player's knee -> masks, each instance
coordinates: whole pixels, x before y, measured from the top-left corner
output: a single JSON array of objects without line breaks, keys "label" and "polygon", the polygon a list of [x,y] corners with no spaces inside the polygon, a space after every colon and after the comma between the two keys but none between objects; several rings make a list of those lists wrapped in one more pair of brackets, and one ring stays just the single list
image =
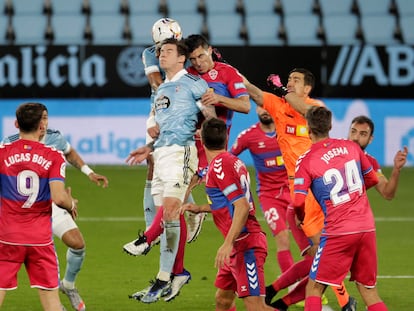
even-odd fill
[{"label": "player's knee", "polygon": [[70,248],[77,250],[84,249],[86,245],[82,235],[78,228],[67,231],[67,232],[64,233],[62,237],[62,242],[63,240],[64,244]]},{"label": "player's knee", "polygon": [[71,248],[75,250],[78,250],[85,249],[86,246],[84,240],[82,239],[83,240],[78,240],[74,241],[70,247]]},{"label": "player's knee", "polygon": [[229,291],[225,291],[218,289],[215,296],[216,305],[216,309],[221,310],[227,310],[231,308],[233,306],[235,298],[234,293]]},{"label": "player's knee", "polygon": [[290,246],[289,235],[289,231],[287,230],[281,230],[275,237],[278,251],[279,250],[288,250]]}]

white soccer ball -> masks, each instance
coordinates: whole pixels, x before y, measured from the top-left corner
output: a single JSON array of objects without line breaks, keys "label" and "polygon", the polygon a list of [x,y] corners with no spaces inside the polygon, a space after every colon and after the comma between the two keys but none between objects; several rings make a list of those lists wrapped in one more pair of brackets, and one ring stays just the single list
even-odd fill
[{"label": "white soccer ball", "polygon": [[180,41],[182,37],[182,33],[181,28],[178,22],[170,18],[162,18],[157,21],[154,24],[152,28],[152,33],[153,41],[157,44],[168,38],[174,38]]}]

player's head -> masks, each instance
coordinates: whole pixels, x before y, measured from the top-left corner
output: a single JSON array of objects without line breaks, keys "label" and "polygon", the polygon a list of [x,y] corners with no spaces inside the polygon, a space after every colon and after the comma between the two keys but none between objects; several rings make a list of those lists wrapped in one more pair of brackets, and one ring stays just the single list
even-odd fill
[{"label": "player's head", "polygon": [[273,119],[269,113],[268,112],[268,111],[261,107],[257,105],[256,107],[256,111],[260,122],[265,125],[268,125],[274,123]]},{"label": "player's head", "polygon": [[360,145],[363,150],[372,142],[373,138],[374,128],[374,124],[372,120],[366,116],[361,115],[356,117],[352,120],[348,135],[348,139],[353,141]]},{"label": "player's head", "polygon": [[309,95],[314,87],[315,81],[314,75],[308,70],[304,68],[294,68],[289,74],[287,86],[288,90],[294,92],[300,96],[304,96],[305,97]]},{"label": "player's head", "polygon": [[16,125],[22,133],[29,133],[37,131],[39,128],[44,132],[48,124],[45,120],[45,116],[47,117],[47,107],[40,103],[24,103],[19,106],[16,111]]},{"label": "player's head", "polygon": [[203,122],[201,132],[201,138],[204,145],[206,149],[211,150],[219,150],[226,149],[227,141],[227,128],[225,123],[222,119],[213,118],[207,120]]},{"label": "player's head", "polygon": [[196,34],[192,34],[185,39],[185,44],[187,45],[189,52],[189,58],[193,67],[197,70],[198,73],[202,74],[207,72],[214,67],[214,61],[212,56],[213,50],[205,37],[201,35]]},{"label": "player's head", "polygon": [[181,28],[178,22],[170,18],[161,18],[154,23],[152,29],[152,37],[155,44],[159,44],[160,43],[166,39],[173,38],[179,40],[183,39],[182,38],[182,33]]},{"label": "player's head", "polygon": [[157,52],[155,52],[159,55],[160,67],[164,69],[166,65],[173,65],[171,64],[167,64],[165,63],[165,59],[168,55],[171,56],[171,49],[175,49],[177,54],[175,55],[179,58],[177,62],[182,63],[183,68],[188,56],[188,51],[187,47],[183,41],[172,38],[170,38],[163,40],[157,47]]},{"label": "player's head", "polygon": [[321,138],[328,137],[332,126],[332,112],[326,108],[317,106],[312,106],[307,112],[305,116],[307,122],[309,133],[313,135],[316,138]]}]

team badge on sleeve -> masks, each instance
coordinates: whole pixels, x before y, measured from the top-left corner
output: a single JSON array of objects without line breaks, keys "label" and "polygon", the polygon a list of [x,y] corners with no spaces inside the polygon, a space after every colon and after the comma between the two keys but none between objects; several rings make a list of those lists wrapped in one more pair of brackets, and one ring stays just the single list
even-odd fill
[{"label": "team badge on sleeve", "polygon": [[62,177],[65,177],[66,169],[66,163],[62,163],[61,167],[60,168],[60,173]]},{"label": "team badge on sleeve", "polygon": [[304,178],[295,178],[294,181],[294,185],[303,185],[304,183]]}]

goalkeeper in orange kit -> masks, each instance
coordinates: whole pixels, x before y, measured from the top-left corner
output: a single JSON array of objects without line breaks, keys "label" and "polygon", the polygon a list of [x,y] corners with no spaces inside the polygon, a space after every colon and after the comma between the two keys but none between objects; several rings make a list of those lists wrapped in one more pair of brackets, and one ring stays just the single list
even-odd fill
[{"label": "goalkeeper in orange kit", "polygon": [[[289,178],[290,191],[293,199],[293,186],[296,162],[300,155],[307,151],[312,144],[308,134],[306,121],[304,115],[311,106],[324,106],[323,102],[308,97],[314,86],[314,75],[306,69],[296,68],[290,72],[286,87],[281,84],[279,76],[270,74],[267,81],[275,94],[263,91],[245,79],[245,84],[249,92],[251,99],[270,113],[275,122],[278,142],[280,146]],[[318,204],[312,195],[307,196],[305,206],[305,219],[300,226],[302,230],[297,228],[294,212],[292,207],[288,210],[287,217],[291,230],[304,258],[284,273],[274,282],[266,288],[266,302],[274,307],[284,310],[290,305],[302,301],[305,297],[305,289],[307,281],[307,276],[310,270],[315,252],[318,246],[320,234],[324,224],[324,217]],[[343,282],[340,287],[332,287],[336,295],[342,311],[351,311],[356,309],[356,300],[348,295]],[[273,298],[279,290],[295,283],[297,280],[301,280],[294,290],[284,297],[272,303]]]}]

